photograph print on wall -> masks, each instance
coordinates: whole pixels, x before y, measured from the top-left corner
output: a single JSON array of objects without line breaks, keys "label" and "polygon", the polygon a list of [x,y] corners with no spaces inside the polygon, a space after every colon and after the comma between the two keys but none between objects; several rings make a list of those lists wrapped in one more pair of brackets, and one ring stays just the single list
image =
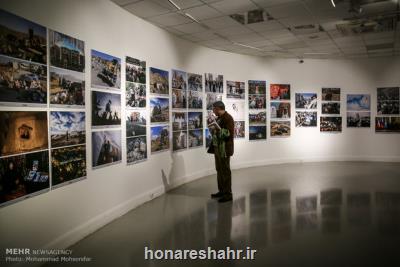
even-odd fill
[{"label": "photograph print on wall", "polygon": [[70,107],[83,108],[85,105],[85,80],[84,73],[72,71],[65,69],[50,67],[50,105],[57,107]]},{"label": "photograph print on wall", "polygon": [[121,148],[121,130],[111,130],[109,131],[98,131],[92,132],[92,167],[97,168],[103,165],[103,167],[121,162],[122,155]]},{"label": "photograph print on wall", "polygon": [[92,97],[92,126],[97,127],[102,127],[121,126],[121,95],[112,93],[96,91],[91,91]]},{"label": "photograph print on wall", "polygon": [[169,96],[169,72],[167,71],[151,67],[150,68],[150,93],[152,94]]},{"label": "photograph print on wall", "polygon": [[120,90],[121,86],[121,59],[117,57],[92,49],[91,52],[91,87],[94,88],[105,89]]}]

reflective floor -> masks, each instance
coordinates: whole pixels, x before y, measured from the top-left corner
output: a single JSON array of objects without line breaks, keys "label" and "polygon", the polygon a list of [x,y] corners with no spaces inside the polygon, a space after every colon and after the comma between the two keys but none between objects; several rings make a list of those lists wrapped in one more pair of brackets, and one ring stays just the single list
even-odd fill
[{"label": "reflective floor", "polygon": [[[74,263],[73,266],[255,266],[400,266],[400,164],[390,163],[348,163],[332,162],[325,163],[289,164],[252,168],[233,171],[233,202],[221,204],[209,198],[209,194],[216,191],[216,175],[210,176],[182,186],[132,211],[104,227],[72,247],[74,256],[83,256],[92,257],[95,261],[87,263]],[[230,248],[246,250],[247,246],[257,250],[254,260],[180,260],[144,260],[144,250],[146,246],[153,250],[176,249],[203,249],[210,247],[216,250]]]}]

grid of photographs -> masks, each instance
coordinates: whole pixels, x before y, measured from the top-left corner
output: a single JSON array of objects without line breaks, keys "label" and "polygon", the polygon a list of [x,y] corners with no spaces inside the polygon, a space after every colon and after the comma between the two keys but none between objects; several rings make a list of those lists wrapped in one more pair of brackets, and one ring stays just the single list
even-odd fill
[{"label": "grid of photographs", "polygon": [[188,85],[187,78],[187,73],[183,71],[172,69],[172,110],[173,108],[172,117],[172,151],[174,152],[184,150],[188,148],[188,126],[187,93],[187,89]]},{"label": "grid of photographs", "polygon": [[369,94],[347,94],[347,127],[356,128],[370,128],[371,122],[371,98]]},{"label": "grid of photographs", "polygon": [[203,119],[203,115],[202,111],[203,107],[203,88],[202,75],[191,73],[187,73],[188,81],[188,148],[195,148],[202,147],[204,142],[204,138],[203,134],[204,132]]},{"label": "grid of photographs", "polygon": [[148,157],[147,146],[147,122],[146,99],[146,62],[144,61],[127,56],[125,69],[126,83],[126,130],[127,162],[128,165],[145,161]]},{"label": "grid of photographs", "polygon": [[400,133],[400,87],[386,87],[384,88],[377,88],[377,113],[378,115],[375,119],[375,132],[380,133]]},{"label": "grid of photographs", "polygon": [[120,90],[121,86],[121,59],[117,57],[92,49],[91,52],[91,87],[101,89]]},{"label": "grid of photographs", "polygon": [[198,74],[190,73],[187,74],[188,82],[188,108],[191,109],[202,110],[203,108],[203,90],[202,75]]},{"label": "grid of photographs", "polygon": [[270,125],[270,131],[271,137],[289,137],[291,134],[291,120],[290,122],[291,114],[291,107],[290,98],[291,94],[290,89],[290,84],[270,84],[270,116],[271,120]]},{"label": "grid of photographs", "polygon": [[315,93],[296,93],[295,96],[295,107],[296,111],[295,126],[298,127],[317,127],[317,94]]},{"label": "grid of photographs", "polygon": [[256,140],[265,140],[267,137],[266,125],[267,121],[266,120],[266,81],[256,80],[248,80],[248,103],[249,115],[248,113],[249,119],[249,141]]},{"label": "grid of photographs", "polygon": [[325,132],[340,133],[342,130],[342,117],[340,116],[341,112],[340,104],[341,98],[341,88],[322,88],[322,100],[321,107],[322,111],[321,114],[324,115],[320,117],[320,132]]},{"label": "grid of photographs", "polygon": [[233,118],[234,120],[234,138],[237,139],[241,139],[245,138],[245,116],[246,118],[245,111],[245,103],[244,99],[242,100],[227,100],[225,104],[226,110]]},{"label": "grid of photographs", "polygon": [[7,205],[30,196],[44,192],[50,189],[48,130],[48,120],[46,111],[0,111],[0,127],[2,130],[2,134],[0,138],[0,206]]}]

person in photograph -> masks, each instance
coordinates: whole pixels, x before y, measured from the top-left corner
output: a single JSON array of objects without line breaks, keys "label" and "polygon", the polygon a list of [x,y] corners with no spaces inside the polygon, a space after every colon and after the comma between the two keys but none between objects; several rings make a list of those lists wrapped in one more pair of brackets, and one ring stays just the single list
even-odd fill
[{"label": "person in photograph", "polygon": [[217,117],[217,119],[209,124],[209,128],[212,136],[212,142],[207,152],[214,155],[217,174],[218,192],[210,195],[213,198],[219,198],[218,202],[225,202],[232,201],[231,180],[230,157],[233,156],[234,150],[234,121],[231,115],[225,111],[225,106],[222,101],[218,101],[213,104],[213,112]]}]

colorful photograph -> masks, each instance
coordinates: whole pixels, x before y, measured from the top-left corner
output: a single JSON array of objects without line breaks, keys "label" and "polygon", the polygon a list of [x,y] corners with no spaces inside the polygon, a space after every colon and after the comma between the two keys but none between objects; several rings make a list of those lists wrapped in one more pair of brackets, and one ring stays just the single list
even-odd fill
[{"label": "colorful photograph", "polygon": [[167,71],[151,67],[150,68],[150,93],[153,94],[164,95],[168,96],[169,94],[169,72]]},{"label": "colorful photograph", "polygon": [[249,105],[249,109],[266,109],[266,99],[265,95],[249,95],[248,97]]},{"label": "colorful photograph", "polygon": [[151,123],[165,123],[169,121],[169,100],[168,98],[154,97],[150,99],[151,121],[150,119]]},{"label": "colorful photograph", "polygon": [[125,67],[126,73],[125,71],[126,79],[127,82],[131,82],[143,84],[146,84],[146,62],[141,60],[126,56],[126,69]]},{"label": "colorful photograph", "polygon": [[169,126],[164,125],[166,126],[152,126],[151,129],[151,153],[159,152],[169,150],[170,145],[169,142]]},{"label": "colorful photograph", "polygon": [[315,93],[296,93],[295,96],[296,105],[295,106],[296,109],[317,109],[317,94]]},{"label": "colorful photograph", "polygon": [[202,94],[204,94],[200,91],[192,91],[190,90],[187,92],[188,96],[188,108],[191,109],[202,109],[203,107],[203,99]]},{"label": "colorful photograph", "polygon": [[53,148],[73,145],[84,144],[85,142],[86,133],[85,128],[85,112],[68,112],[50,111],[50,124],[51,146]]},{"label": "colorful photograph", "polygon": [[253,80],[249,80],[248,83],[249,89],[248,87],[249,93],[250,94],[260,94],[265,95],[266,93],[266,81]]},{"label": "colorful photograph", "polygon": [[121,124],[121,94],[116,94],[97,91],[92,91],[92,126],[116,126]]},{"label": "colorful photograph", "polygon": [[286,137],[290,136],[291,132],[291,125],[290,121],[271,121],[270,129],[271,131],[271,137]]},{"label": "colorful photograph", "polygon": [[219,75],[210,73],[205,73],[205,92],[216,93],[223,94],[223,75]]},{"label": "colorful photograph", "polygon": [[188,119],[187,121],[188,113],[186,112],[172,112],[172,130],[175,131],[187,130],[187,129]]},{"label": "colorful photograph", "polygon": [[50,67],[50,104],[56,106],[76,106],[80,107],[85,105],[85,80],[84,73],[67,70],[58,68]]},{"label": "colorful photograph", "polygon": [[323,132],[341,132],[342,130],[342,117],[320,117],[320,131]]},{"label": "colorful photograph", "polygon": [[317,112],[310,112],[296,111],[296,127],[317,127]]},{"label": "colorful photograph", "polygon": [[327,103],[322,103],[322,114],[340,114],[340,102],[325,102]]},{"label": "colorful photograph", "polygon": [[28,152],[39,150],[48,149],[48,127],[47,112],[43,111],[0,111],[0,127],[1,131],[0,140],[0,156],[3,156]]},{"label": "colorful photograph", "polygon": [[213,108],[213,103],[217,102],[218,101],[222,101],[222,94],[207,93],[206,96],[206,104],[207,110],[212,110]]},{"label": "colorful photograph", "polygon": [[201,112],[189,112],[188,115],[188,126],[189,130],[191,130],[203,128],[203,113]]},{"label": "colorful photograph", "polygon": [[146,110],[137,110],[133,111],[127,110],[126,119],[126,137],[133,137],[137,136],[146,135]]},{"label": "colorful photograph", "polygon": [[74,181],[75,180],[87,176],[86,167],[86,145],[80,145],[76,146],[67,147],[56,149],[52,149],[51,153],[52,175],[52,187],[54,187],[65,183]]},{"label": "colorful photograph", "polygon": [[267,134],[266,130],[266,126],[249,126],[249,140],[265,140],[266,138],[266,134]]},{"label": "colorful photograph", "polygon": [[262,124],[266,124],[266,118],[267,116],[265,111],[250,111],[249,114],[249,125],[255,125]]},{"label": "colorful photograph", "polygon": [[182,150],[187,148],[188,139],[187,132],[188,131],[175,131],[177,132],[173,132],[172,137],[173,146],[172,147],[173,151],[177,151]]},{"label": "colorful photograph", "polygon": [[188,88],[189,90],[202,92],[203,91],[202,80],[202,75],[198,74],[189,73],[187,74],[188,80]]},{"label": "colorful photograph", "polygon": [[203,129],[197,129],[193,130],[189,130],[188,137],[188,144],[189,148],[191,148],[203,146]]},{"label": "colorful photograph", "polygon": [[0,54],[6,55],[12,57],[43,64],[47,64],[47,45],[46,28],[40,25],[0,9]]},{"label": "colorful photograph", "polygon": [[212,137],[209,129],[207,127],[205,130],[206,144],[206,148],[209,148],[212,144],[211,145],[212,141]]},{"label": "colorful photograph", "polygon": [[322,88],[322,101],[340,101],[340,88]]},{"label": "colorful photograph", "polygon": [[270,87],[270,99],[273,100],[290,100],[290,84],[271,84]]},{"label": "colorful photograph", "polygon": [[183,109],[187,107],[187,92],[186,90],[178,89],[172,89],[172,108],[177,109]]},{"label": "colorful photograph", "polygon": [[72,70],[80,72],[85,72],[85,59],[84,42],[72,37],[49,29],[49,38],[50,56],[50,60],[51,66]]},{"label": "colorful photograph", "polygon": [[371,118],[370,112],[347,112],[347,127],[365,127],[370,128]]},{"label": "colorful photograph", "polygon": [[146,136],[139,136],[131,138],[127,138],[127,163],[130,164],[141,162],[147,159],[147,143]]},{"label": "colorful photograph", "polygon": [[172,89],[176,89],[187,90],[187,73],[183,71],[173,69],[172,72]]},{"label": "colorful photograph", "polygon": [[3,158],[0,159],[0,206],[6,205],[25,198],[32,194],[36,193],[49,188],[49,154],[48,150],[38,152]]},{"label": "colorful photograph", "polygon": [[234,124],[234,138],[236,139],[245,138],[245,121],[235,121]]},{"label": "colorful photograph", "polygon": [[397,133],[399,133],[400,131],[400,117],[376,117],[375,120],[375,131],[378,132]]},{"label": "colorful photograph", "polygon": [[226,82],[227,94],[227,98],[240,99],[245,99],[245,84],[244,82],[232,81],[228,81]]},{"label": "colorful photograph", "polygon": [[137,83],[126,82],[126,107],[131,108],[142,108],[146,107],[146,85]]},{"label": "colorful photograph", "polygon": [[291,103],[285,102],[271,102],[270,105],[270,110],[271,118],[285,119],[289,119],[291,116]]},{"label": "colorful photograph", "polygon": [[369,111],[371,107],[371,102],[370,95],[368,94],[348,94],[347,97],[347,111]]},{"label": "colorful photograph", "polygon": [[119,90],[121,87],[121,59],[92,49],[91,52],[91,88],[110,89],[115,89]]},{"label": "colorful photograph", "polygon": [[2,56],[0,56],[0,102],[4,102],[23,105],[35,104],[46,105],[47,103],[47,67],[44,65],[36,64]]},{"label": "colorful photograph", "polygon": [[122,160],[121,147],[121,130],[115,130],[113,131],[100,131],[92,132],[92,167],[94,168],[102,166],[106,166],[114,163],[118,163]]}]

